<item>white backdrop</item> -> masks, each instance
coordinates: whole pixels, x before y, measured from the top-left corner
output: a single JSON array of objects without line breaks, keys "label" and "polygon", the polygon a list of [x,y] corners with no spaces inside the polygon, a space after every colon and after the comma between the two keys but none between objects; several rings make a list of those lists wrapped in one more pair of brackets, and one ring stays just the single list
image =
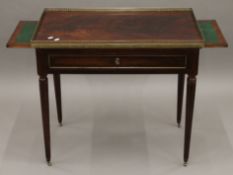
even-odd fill
[{"label": "white backdrop", "polygon": [[[119,174],[124,175],[171,174],[216,174],[232,172],[233,156],[233,73],[233,51],[232,47],[233,41],[232,26],[233,4],[232,0],[150,0],[112,0],[108,1],[100,0],[93,1],[89,0],[58,0],[50,1],[42,0],[38,1],[20,0],[0,0],[0,148],[0,174],[53,174],[112,175]],[[200,66],[197,84],[197,91],[190,159],[190,165],[186,168],[182,167],[183,137],[183,126],[180,130],[176,126],[176,98],[177,76],[171,75],[62,75],[62,90],[64,126],[59,128],[56,119],[56,113],[54,97],[53,84],[50,76],[50,92],[52,147],[52,167],[47,167],[44,160],[44,155],[37,76],[34,49],[6,49],[5,45],[19,20],[38,20],[45,7],[91,8],[116,7],[193,7],[197,19],[216,19],[220,26],[229,44],[229,49],[202,49],[200,55]]]}]

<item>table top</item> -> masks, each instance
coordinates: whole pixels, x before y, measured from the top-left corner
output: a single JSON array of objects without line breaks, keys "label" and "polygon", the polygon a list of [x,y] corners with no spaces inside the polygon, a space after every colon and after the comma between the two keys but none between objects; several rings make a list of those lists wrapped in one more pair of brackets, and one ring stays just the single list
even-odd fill
[{"label": "table top", "polygon": [[170,9],[45,9],[42,15],[33,38],[31,42],[31,46],[37,48],[199,48],[204,47],[204,42],[200,32],[194,15],[192,9],[177,9],[174,8]]}]

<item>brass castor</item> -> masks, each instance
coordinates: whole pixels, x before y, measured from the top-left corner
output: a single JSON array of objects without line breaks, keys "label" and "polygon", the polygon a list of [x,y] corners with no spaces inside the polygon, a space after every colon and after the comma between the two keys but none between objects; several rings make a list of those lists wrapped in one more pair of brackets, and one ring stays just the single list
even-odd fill
[{"label": "brass castor", "polygon": [[61,123],[59,123],[59,126],[62,127],[64,125]]},{"label": "brass castor", "polygon": [[188,164],[188,162],[184,162],[183,165],[184,166],[186,167]]},{"label": "brass castor", "polygon": [[179,128],[181,128],[181,124],[179,122],[178,127]]}]

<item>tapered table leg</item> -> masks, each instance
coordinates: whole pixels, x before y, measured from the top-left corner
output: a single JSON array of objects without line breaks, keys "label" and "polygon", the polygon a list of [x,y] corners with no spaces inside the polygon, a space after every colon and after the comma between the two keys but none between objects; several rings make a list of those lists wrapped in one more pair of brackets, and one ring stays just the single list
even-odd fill
[{"label": "tapered table leg", "polygon": [[177,121],[178,127],[180,127],[182,112],[183,99],[184,83],[184,74],[178,74],[178,90],[177,88],[178,93],[176,94],[178,94],[177,101]]},{"label": "tapered table leg", "polygon": [[44,138],[45,152],[46,160],[49,166],[50,164],[51,166],[51,161],[50,138],[50,129],[49,112],[49,105],[48,88],[48,81],[47,76],[40,76],[39,80],[40,94],[41,104],[42,116],[43,130]]},{"label": "tapered table leg", "polygon": [[62,125],[62,111],[61,96],[61,87],[60,78],[60,74],[54,74],[53,76],[54,80],[55,96],[56,100],[57,112],[58,121],[61,127]]},{"label": "tapered table leg", "polygon": [[195,97],[196,81],[196,77],[194,76],[189,76],[187,79],[187,89],[186,106],[186,114],[185,127],[185,131],[184,148],[184,166],[186,166],[188,162],[189,157],[190,145],[191,138],[192,124],[193,115],[194,105]]}]

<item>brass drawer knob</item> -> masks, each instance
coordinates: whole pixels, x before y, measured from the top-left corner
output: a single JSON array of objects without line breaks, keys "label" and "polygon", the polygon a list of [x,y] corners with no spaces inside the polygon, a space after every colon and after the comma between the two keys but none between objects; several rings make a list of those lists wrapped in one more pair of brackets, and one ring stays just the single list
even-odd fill
[{"label": "brass drawer knob", "polygon": [[118,58],[115,58],[115,63],[116,65],[120,65],[120,58],[116,57]]}]

